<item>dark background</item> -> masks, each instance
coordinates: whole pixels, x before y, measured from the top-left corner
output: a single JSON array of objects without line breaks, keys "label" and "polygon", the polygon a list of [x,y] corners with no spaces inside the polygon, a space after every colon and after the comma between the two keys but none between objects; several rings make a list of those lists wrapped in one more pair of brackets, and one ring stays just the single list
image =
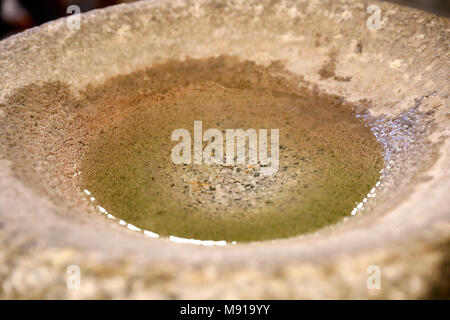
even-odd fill
[{"label": "dark background", "polygon": [[[94,9],[125,2],[130,2],[133,0],[0,0],[0,39],[34,26],[39,25],[48,21],[67,15],[66,11],[68,6],[72,4],[76,4],[80,7],[82,12],[85,12]],[[450,17],[450,0],[389,0],[392,2],[410,6],[433,12],[439,15]],[[373,4],[377,4],[378,0],[372,0]]]},{"label": "dark background", "polygon": [[79,6],[83,12],[116,4],[131,1],[115,0],[0,0],[0,38],[3,38],[13,34],[43,23],[68,15],[66,12],[68,6],[74,4]]}]

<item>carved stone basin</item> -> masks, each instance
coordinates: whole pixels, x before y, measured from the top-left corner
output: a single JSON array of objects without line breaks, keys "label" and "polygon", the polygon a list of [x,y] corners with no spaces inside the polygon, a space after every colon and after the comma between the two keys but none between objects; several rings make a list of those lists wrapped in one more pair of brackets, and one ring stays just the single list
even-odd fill
[{"label": "carved stone basin", "polygon": [[[99,298],[398,298],[447,297],[448,269],[450,204],[449,73],[450,20],[401,6],[378,2],[381,24],[379,29],[368,28],[366,2],[353,0],[277,2],[265,1],[225,1],[220,4],[210,1],[142,1],[81,14],[81,30],[70,28],[67,19],[61,19],[0,41],[0,270],[0,297]],[[168,103],[207,101],[220,109],[216,115],[229,126],[240,112],[237,100],[249,109],[270,90],[274,105],[280,106],[279,114],[262,107],[254,112],[269,129],[270,119],[289,121],[293,136],[301,131],[303,115],[328,120],[309,126],[324,134],[324,140],[354,154],[344,159],[363,159],[372,150],[381,152],[380,173],[359,191],[365,194],[355,200],[345,193],[338,195],[350,205],[347,215],[321,216],[326,222],[274,236],[265,236],[270,230],[236,242],[205,238],[197,239],[188,232],[167,237],[157,233],[186,230],[165,228],[163,219],[159,230],[151,230],[141,218],[130,213],[126,219],[116,212],[125,200],[137,206],[130,194],[94,191],[88,188],[119,167],[107,166],[93,150],[92,145],[109,160],[121,151],[122,140],[132,144],[139,137],[123,138],[133,127],[129,114],[145,124],[150,133],[158,125],[163,128],[183,118],[194,124],[184,111],[137,117],[135,108],[144,108],[143,102],[165,108]],[[242,192],[252,201],[283,207],[281,203],[263,198],[280,190],[281,182],[307,181],[308,168],[303,176],[280,166],[278,179],[260,193]],[[235,205],[239,201],[230,190],[220,201],[206,192],[192,211],[206,203],[208,212]],[[67,267],[78,266],[82,276],[80,290],[69,290],[66,285]],[[343,116],[348,111],[362,127],[349,123],[331,135],[333,119]],[[176,200],[185,186],[174,183],[165,203],[153,211],[155,216],[168,210],[164,205]],[[302,112],[282,119],[284,104],[303,98]],[[222,185],[201,180],[185,196],[194,196],[206,186],[215,192]],[[381,270],[381,289],[372,289],[366,282],[372,270]],[[373,137],[360,140],[361,148],[351,146],[355,132],[365,129]],[[103,134],[117,144],[92,144]],[[108,183],[109,190],[121,183],[119,171]],[[360,164],[347,175],[364,175]],[[341,203],[315,211],[312,219]],[[321,107],[324,98],[333,110],[329,113]],[[194,171],[182,174],[191,182]],[[103,168],[103,176],[88,169]],[[123,167],[135,158],[123,158]],[[302,190],[315,185],[303,182]],[[295,166],[302,167],[301,153]]]}]

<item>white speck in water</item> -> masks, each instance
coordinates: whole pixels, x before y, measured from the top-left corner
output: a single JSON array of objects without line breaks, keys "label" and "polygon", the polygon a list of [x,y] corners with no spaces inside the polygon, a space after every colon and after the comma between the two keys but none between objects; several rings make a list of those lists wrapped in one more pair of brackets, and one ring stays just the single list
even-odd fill
[{"label": "white speck in water", "polygon": [[150,237],[155,238],[159,238],[159,235],[156,233],[146,230],[144,230],[144,234]]},{"label": "white speck in water", "polygon": [[174,242],[186,244],[191,244],[209,246],[213,246],[215,245],[220,246],[224,246],[226,245],[226,241],[224,240],[219,241],[207,240],[202,240],[190,239],[173,236],[169,236],[169,240]]},{"label": "white speck in water", "polygon": [[174,242],[181,243],[188,243],[189,241],[189,239],[182,238],[174,236],[169,236],[169,240]]},{"label": "white speck in water", "polygon": [[129,229],[133,231],[141,231],[141,229],[129,223],[127,227]]},{"label": "white speck in water", "polygon": [[102,208],[104,207],[98,206],[97,205],[98,210],[102,213],[107,214],[107,213],[106,209]]}]

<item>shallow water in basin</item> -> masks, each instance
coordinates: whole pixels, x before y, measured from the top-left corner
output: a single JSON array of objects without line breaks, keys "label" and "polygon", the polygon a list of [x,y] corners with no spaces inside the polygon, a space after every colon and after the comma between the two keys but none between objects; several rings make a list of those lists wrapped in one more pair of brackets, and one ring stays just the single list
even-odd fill
[{"label": "shallow water in basin", "polygon": [[[82,187],[90,191],[100,205],[116,217],[143,229],[162,235],[205,240],[256,241],[289,237],[313,231],[337,222],[350,213],[357,203],[361,201],[378,180],[383,163],[382,149],[372,132],[354,114],[352,107],[337,97],[302,88],[293,89],[278,79],[268,77],[262,82],[259,73],[248,66],[237,74],[235,67],[221,67],[221,72],[209,77],[201,74],[217,67],[217,62],[208,61],[203,63],[170,63],[109,82],[109,90],[118,89],[126,93],[129,87],[130,97],[113,100],[123,111],[91,140],[83,157],[82,170]],[[279,129],[279,167],[276,173],[268,176],[261,174],[261,163],[228,165],[214,164],[173,164],[171,151],[178,142],[170,141],[174,129],[185,128],[194,140],[194,121],[202,121],[203,131],[215,127],[223,133],[225,146],[226,129]],[[103,109],[108,103],[102,101]],[[164,81],[163,88],[158,81]],[[204,149],[209,142],[203,142]]]}]

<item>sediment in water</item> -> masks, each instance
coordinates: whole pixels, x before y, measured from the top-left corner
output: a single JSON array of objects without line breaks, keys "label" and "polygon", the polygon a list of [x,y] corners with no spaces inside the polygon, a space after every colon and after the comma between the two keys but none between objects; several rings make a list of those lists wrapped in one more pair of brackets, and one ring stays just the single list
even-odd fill
[{"label": "sediment in water", "polygon": [[[117,217],[137,226],[160,234],[188,238],[236,241],[249,241],[282,238],[316,230],[333,223],[348,215],[357,202],[361,201],[377,181],[382,165],[382,149],[372,132],[359,120],[355,118],[352,105],[345,103],[341,98],[298,87],[301,79],[271,75],[277,66],[267,68],[225,57],[200,61],[171,62],[129,75],[112,79],[100,88],[91,88],[86,93],[86,100],[108,119],[110,124],[102,128],[89,142],[82,163],[82,186],[92,192],[99,203]],[[259,165],[175,165],[171,159],[171,151],[175,144],[169,139],[174,129],[185,128],[192,132],[194,120],[202,120],[204,128],[217,128],[224,133],[228,128],[280,129],[280,163],[278,172],[271,176],[261,176]]]}]

